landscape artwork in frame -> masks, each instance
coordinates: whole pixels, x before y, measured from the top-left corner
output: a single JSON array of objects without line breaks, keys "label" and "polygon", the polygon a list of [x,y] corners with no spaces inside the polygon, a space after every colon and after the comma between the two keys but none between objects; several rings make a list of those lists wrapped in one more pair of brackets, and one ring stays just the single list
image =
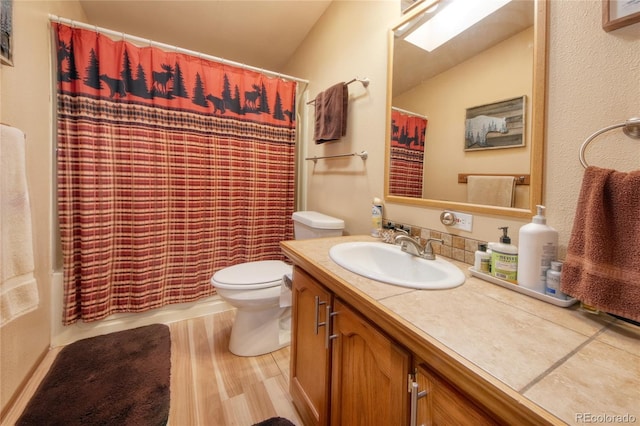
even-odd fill
[{"label": "landscape artwork in frame", "polygon": [[525,145],[525,118],[526,96],[519,97],[484,105],[474,107],[466,109],[465,126],[465,151],[470,151],[521,147]]},{"label": "landscape artwork in frame", "polygon": [[12,0],[0,0],[0,45],[0,62],[3,64],[13,66],[13,56],[12,45],[13,41],[12,18]]}]

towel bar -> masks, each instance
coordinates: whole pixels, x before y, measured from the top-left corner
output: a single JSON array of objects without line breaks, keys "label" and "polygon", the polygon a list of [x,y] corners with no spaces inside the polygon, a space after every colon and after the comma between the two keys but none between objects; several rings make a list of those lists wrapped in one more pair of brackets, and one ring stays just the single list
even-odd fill
[{"label": "towel bar", "polygon": [[[367,88],[370,83],[370,82],[369,78],[365,77],[366,78],[359,78],[357,77],[353,79],[345,83],[344,82],[345,86],[347,86],[355,82],[361,82],[364,87]],[[315,104],[315,99],[310,101],[306,102],[307,105],[314,104]]]},{"label": "towel bar", "polygon": [[322,159],[328,159],[345,157],[354,156],[360,156],[362,160],[366,160],[368,158],[368,154],[367,151],[361,151],[360,153],[340,154],[339,155],[323,156],[317,157],[319,156],[309,157],[305,158],[305,160],[311,160],[315,163],[317,163],[317,160]]},{"label": "towel bar", "polygon": [[629,137],[635,139],[640,139],[640,118],[636,117],[627,120],[623,123],[620,123],[605,127],[597,131],[588,137],[582,144],[579,151],[579,158],[582,165],[586,169],[589,165],[585,159],[585,152],[586,148],[591,141],[601,134],[616,128],[623,127],[623,133]]},{"label": "towel bar", "polygon": [[464,183],[464,184],[468,183],[467,178],[472,175],[475,176],[514,176],[516,185],[530,185],[530,175],[526,174],[508,174],[504,175],[500,174],[489,174],[467,173],[458,173],[458,183]]}]

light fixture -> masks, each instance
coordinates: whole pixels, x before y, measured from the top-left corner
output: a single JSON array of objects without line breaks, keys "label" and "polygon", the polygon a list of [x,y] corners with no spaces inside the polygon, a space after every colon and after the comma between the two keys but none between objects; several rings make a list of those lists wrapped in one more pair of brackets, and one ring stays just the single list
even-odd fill
[{"label": "light fixture", "polygon": [[430,52],[434,50],[445,43],[510,2],[512,0],[451,0],[439,10],[437,14],[425,22],[405,37],[404,39],[420,48]]}]

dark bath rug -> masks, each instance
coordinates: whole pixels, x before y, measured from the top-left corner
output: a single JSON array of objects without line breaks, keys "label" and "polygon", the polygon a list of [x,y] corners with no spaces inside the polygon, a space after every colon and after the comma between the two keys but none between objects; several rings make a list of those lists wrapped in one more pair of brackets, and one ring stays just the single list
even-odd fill
[{"label": "dark bath rug", "polygon": [[273,417],[258,423],[257,423],[252,426],[295,426],[295,424],[284,418],[280,417]]},{"label": "dark bath rug", "polygon": [[165,425],[168,419],[170,399],[170,333],[167,325],[155,324],[138,328],[77,341],[62,349],[18,421],[16,425],[65,425],[142,425],[146,426]]}]

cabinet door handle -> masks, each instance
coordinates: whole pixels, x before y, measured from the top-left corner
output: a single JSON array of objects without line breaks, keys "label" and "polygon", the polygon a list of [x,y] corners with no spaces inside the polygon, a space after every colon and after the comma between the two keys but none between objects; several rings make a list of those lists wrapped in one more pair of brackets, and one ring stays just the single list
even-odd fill
[{"label": "cabinet door handle", "polygon": [[332,323],[331,319],[339,313],[331,311],[331,306],[327,304],[326,309],[326,319],[325,326],[326,324],[325,333],[325,348],[329,350],[329,344],[331,339],[337,338],[338,336],[334,334],[331,334],[332,327]]},{"label": "cabinet door handle", "polygon": [[320,305],[325,305],[328,303],[326,302],[321,302],[319,296],[315,296],[315,320],[314,327],[315,335],[319,335],[319,327],[324,326],[326,326],[326,321],[324,322],[319,322],[319,311]]},{"label": "cabinet door handle", "polygon": [[418,391],[418,383],[415,381],[413,381],[410,386],[411,386],[410,393],[411,391],[410,402],[411,406],[410,407],[410,426],[417,426],[417,422],[418,400],[424,397],[427,395],[427,391]]}]

